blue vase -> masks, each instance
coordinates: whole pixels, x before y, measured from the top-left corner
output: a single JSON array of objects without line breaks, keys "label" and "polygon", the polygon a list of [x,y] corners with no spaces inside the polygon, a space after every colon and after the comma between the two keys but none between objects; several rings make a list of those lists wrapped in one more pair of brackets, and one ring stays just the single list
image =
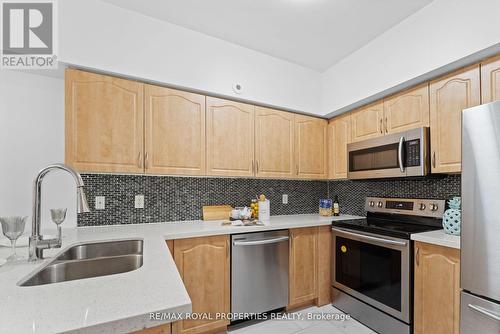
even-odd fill
[{"label": "blue vase", "polygon": [[443,222],[442,222],[445,233],[452,235],[460,235],[461,229],[461,212],[460,208],[461,202],[461,197],[455,197],[448,201],[449,208],[444,213],[443,218]]}]

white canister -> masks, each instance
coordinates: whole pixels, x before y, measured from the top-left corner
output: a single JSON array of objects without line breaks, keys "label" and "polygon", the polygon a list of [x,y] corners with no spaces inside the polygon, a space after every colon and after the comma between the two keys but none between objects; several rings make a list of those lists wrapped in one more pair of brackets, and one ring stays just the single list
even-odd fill
[{"label": "white canister", "polygon": [[258,217],[259,221],[265,222],[270,220],[270,202],[267,198],[266,200],[258,202]]}]

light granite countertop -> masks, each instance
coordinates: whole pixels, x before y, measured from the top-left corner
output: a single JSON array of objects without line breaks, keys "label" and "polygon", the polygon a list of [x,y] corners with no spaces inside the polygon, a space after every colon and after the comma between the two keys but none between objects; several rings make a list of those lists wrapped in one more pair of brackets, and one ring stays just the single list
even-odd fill
[{"label": "light granite countertop", "polygon": [[460,236],[457,236],[446,234],[443,229],[437,230],[427,232],[412,234],[411,236],[411,240],[423,242],[452,248],[460,249]]},{"label": "light granite countertop", "polygon": [[[183,313],[191,311],[191,302],[172,257],[165,244],[165,240],[204,236],[242,233],[315,226],[329,225],[334,220],[344,220],[360,218],[356,216],[322,217],[316,214],[304,215],[272,216],[269,225],[248,227],[236,226],[223,226],[220,221],[205,222],[201,221],[175,222],[146,224],[72,228],[63,230],[63,248],[45,251],[46,260],[30,263],[26,261],[16,264],[6,264],[0,267],[0,324],[2,332],[15,333],[49,333],[66,332],[91,333],[128,332],[162,324],[161,322],[149,320],[149,312]],[[106,241],[136,238],[144,239],[143,266],[135,271],[120,274],[30,287],[21,287],[16,284],[30,274],[36,271],[55,255],[76,244],[92,241]],[[0,247],[0,258],[7,257],[10,250],[5,247]],[[27,247],[20,247],[17,252],[27,256]],[[54,234],[51,230],[43,232]]]}]

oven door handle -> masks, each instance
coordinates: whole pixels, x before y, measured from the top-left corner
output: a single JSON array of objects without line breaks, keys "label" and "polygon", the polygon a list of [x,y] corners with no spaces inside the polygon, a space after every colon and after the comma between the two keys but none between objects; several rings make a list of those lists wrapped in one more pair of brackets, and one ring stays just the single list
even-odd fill
[{"label": "oven door handle", "polygon": [[405,137],[401,136],[403,137],[400,137],[398,148],[398,163],[401,173],[404,173],[405,171],[404,165],[403,162],[403,146],[405,139]]},{"label": "oven door handle", "polygon": [[344,229],[336,228],[332,228],[332,231],[336,231],[360,238],[369,241],[374,241],[385,244],[391,245],[402,246],[406,246],[407,242],[398,241],[390,239],[388,239],[360,234],[351,232]]}]

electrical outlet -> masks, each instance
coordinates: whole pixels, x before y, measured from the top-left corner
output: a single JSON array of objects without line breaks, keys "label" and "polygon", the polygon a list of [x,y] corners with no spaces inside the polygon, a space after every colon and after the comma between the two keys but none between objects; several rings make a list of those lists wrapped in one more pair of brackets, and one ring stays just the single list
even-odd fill
[{"label": "electrical outlet", "polygon": [[287,194],[283,194],[282,197],[282,204],[288,204],[288,196]]},{"label": "electrical outlet", "polygon": [[140,209],[144,208],[144,195],[136,195],[135,198],[135,207],[136,209]]},{"label": "electrical outlet", "polygon": [[98,210],[104,210],[105,208],[105,197],[103,196],[96,196],[95,199],[95,209]]}]

